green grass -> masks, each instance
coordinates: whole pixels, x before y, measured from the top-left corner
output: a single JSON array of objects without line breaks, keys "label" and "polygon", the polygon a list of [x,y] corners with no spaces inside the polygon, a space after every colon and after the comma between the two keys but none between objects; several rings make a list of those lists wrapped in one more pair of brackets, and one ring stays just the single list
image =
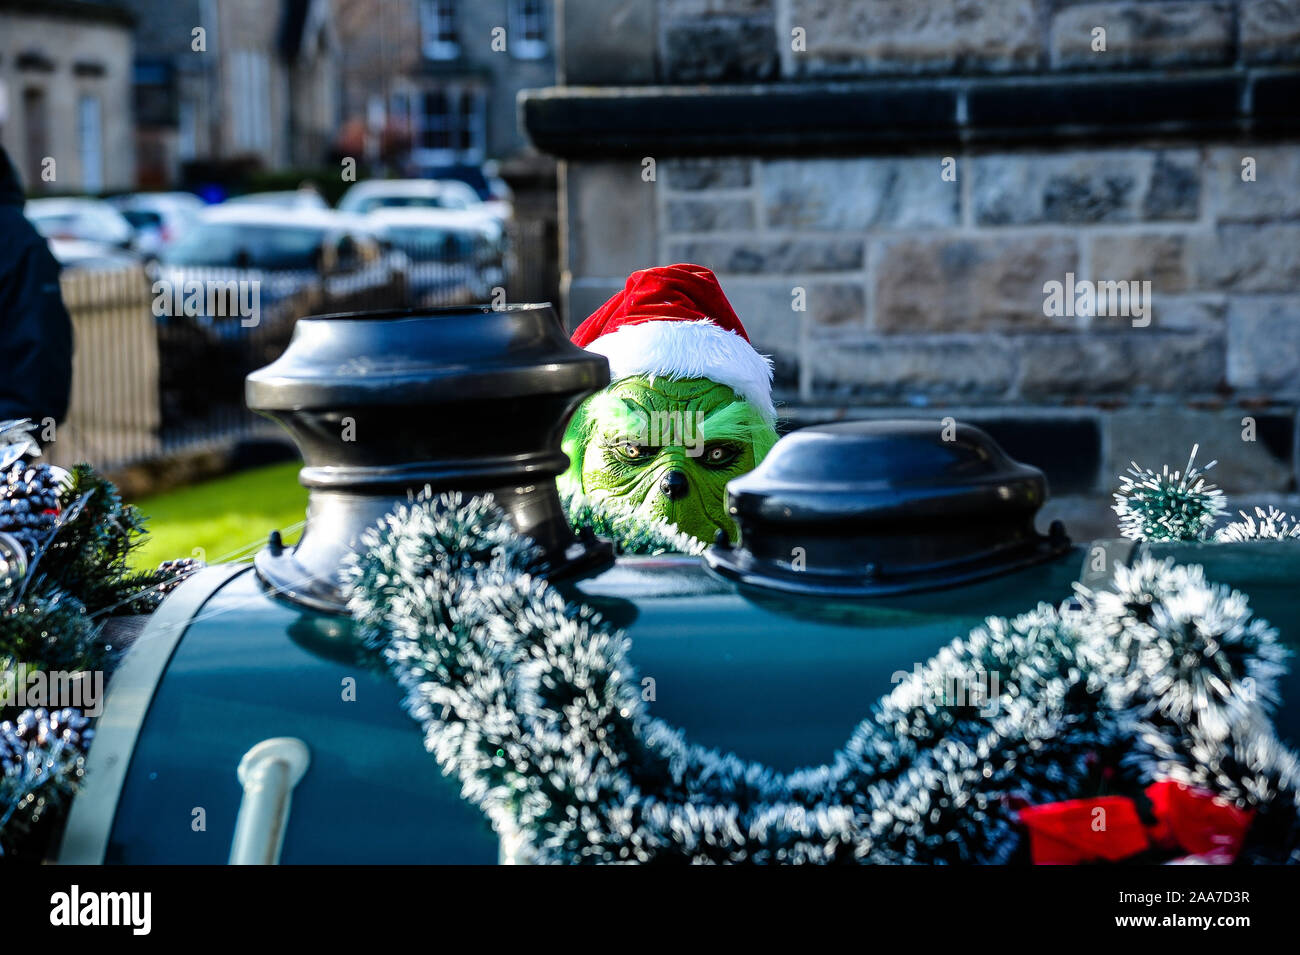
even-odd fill
[{"label": "green grass", "polygon": [[[250,556],[264,542],[270,530],[286,528],[304,521],[308,493],[297,481],[300,462],[290,462],[247,471],[133,502],[147,519],[148,536],[131,561],[136,568],[149,570],[165,559],[198,556],[211,563],[231,559],[231,555]],[[300,533],[285,534],[286,544],[295,541]]]}]

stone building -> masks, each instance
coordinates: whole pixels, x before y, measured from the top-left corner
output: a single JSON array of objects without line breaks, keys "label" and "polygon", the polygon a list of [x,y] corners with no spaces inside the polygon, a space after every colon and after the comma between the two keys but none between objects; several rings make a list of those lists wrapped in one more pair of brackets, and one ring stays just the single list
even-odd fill
[{"label": "stone building", "polygon": [[1195,441],[1236,503],[1260,503],[1296,492],[1300,343],[1300,7],[1298,0],[1180,0],[1173,2],[1029,0],[558,0],[560,86],[525,93],[522,120],[536,146],[561,157],[562,276],[567,321],[575,324],[618,288],[629,271],[655,263],[691,261],[714,267],[759,348],[775,356],[778,390],[793,423],[842,416],[921,414],[982,422],[1013,454],[1044,467],[1057,495],[1078,496],[1074,532],[1115,532],[1098,505],[1129,461],[1181,466]]},{"label": "stone building", "polygon": [[0,142],[8,151],[29,193],[92,193],[127,188],[135,182],[131,106],[132,50],[131,17],[122,4],[79,0],[0,0]]},{"label": "stone building", "polygon": [[393,122],[410,132],[410,163],[417,171],[458,164],[479,164],[488,159],[511,160],[525,152],[527,144],[516,120],[516,97],[521,89],[554,83],[553,20],[550,0],[336,0],[341,35],[346,38],[343,63],[345,116],[376,131]]},{"label": "stone building", "polygon": [[259,168],[318,167],[325,161],[339,124],[339,48],[331,0],[120,0],[136,14],[135,100],[141,184],[156,188],[177,183],[187,162],[246,163]]},{"label": "stone building", "polygon": [[344,147],[349,155],[364,155],[366,167],[381,175],[466,175],[453,167],[492,165],[513,190],[514,222],[512,236],[519,286],[537,298],[558,296],[556,165],[554,159],[531,148],[518,123],[517,100],[521,90],[552,84],[556,77],[554,13],[551,0],[335,0],[339,33],[343,40]]}]

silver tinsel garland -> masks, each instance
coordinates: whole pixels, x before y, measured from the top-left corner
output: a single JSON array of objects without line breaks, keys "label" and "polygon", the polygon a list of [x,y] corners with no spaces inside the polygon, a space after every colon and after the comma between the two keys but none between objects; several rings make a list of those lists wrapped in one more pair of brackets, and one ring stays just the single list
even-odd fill
[{"label": "silver tinsel garland", "polygon": [[[366,535],[348,570],[351,609],[406,691],[406,706],[424,729],[427,747],[501,833],[513,836],[524,859],[542,863],[685,861],[711,863],[996,863],[1013,859],[1024,843],[1015,808],[1095,794],[1097,766],[1108,765],[1114,791],[1136,792],[1153,780],[1171,777],[1204,786],[1258,811],[1244,857],[1257,861],[1300,861],[1300,836],[1295,797],[1300,778],[1296,757],[1276,741],[1268,715],[1284,653],[1267,623],[1252,618],[1244,595],[1207,582],[1201,569],[1146,559],[1116,575],[1115,592],[1087,593],[1057,608],[1044,604],[1014,619],[992,618],[945,649],[878,703],[827,765],[788,774],[693,744],[645,711],[624,635],[586,607],[569,605],[538,573],[534,547],[514,534],[490,498],[425,497],[393,513]],[[943,706],[928,688],[991,671],[1003,678],[995,708]]]},{"label": "silver tinsel garland", "polygon": [[573,492],[561,492],[561,501],[570,524],[578,531],[589,530],[596,535],[613,541],[619,553],[629,555],[655,555],[667,553],[701,554],[705,547],[704,543],[678,530],[676,525],[639,518],[626,508],[609,500],[601,501],[584,494]]},{"label": "silver tinsel garland", "polygon": [[1218,542],[1231,543],[1253,540],[1280,540],[1293,541],[1300,540],[1300,524],[1290,515],[1270,505],[1267,510],[1256,506],[1254,517],[1240,510],[1241,520],[1228,523],[1215,533],[1214,540]]},{"label": "silver tinsel garland", "polygon": [[1132,463],[1127,474],[1120,476],[1120,487],[1114,495],[1113,509],[1119,517],[1120,532],[1125,537],[1140,541],[1209,541],[1231,543],[1259,540],[1300,541],[1300,521],[1273,506],[1266,508],[1254,507],[1254,516],[1239,510],[1241,520],[1231,522],[1214,532],[1213,525],[1226,511],[1224,492],[1204,478],[1216,461],[1200,469],[1193,463],[1199,447],[1194,446],[1185,471],[1172,471],[1166,466],[1158,473]]}]

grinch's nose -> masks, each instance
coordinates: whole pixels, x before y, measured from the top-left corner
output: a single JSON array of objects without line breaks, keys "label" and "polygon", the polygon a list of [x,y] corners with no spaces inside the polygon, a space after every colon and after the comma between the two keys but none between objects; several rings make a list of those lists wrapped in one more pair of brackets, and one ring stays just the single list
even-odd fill
[{"label": "grinch's nose", "polygon": [[672,470],[662,477],[659,483],[659,488],[662,494],[670,500],[677,500],[686,496],[689,491],[689,483],[685,474],[677,470]]}]

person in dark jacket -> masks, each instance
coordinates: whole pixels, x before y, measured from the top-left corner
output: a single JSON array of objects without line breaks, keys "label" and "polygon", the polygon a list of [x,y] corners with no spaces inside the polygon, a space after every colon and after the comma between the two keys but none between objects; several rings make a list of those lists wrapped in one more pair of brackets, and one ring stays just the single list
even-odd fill
[{"label": "person in dark jacket", "polygon": [[71,320],[60,296],[59,267],[44,239],[23,216],[24,197],[17,175],[4,149],[0,146],[0,420],[29,417],[39,425],[49,418],[60,422],[67,413],[71,387],[73,334]]}]

